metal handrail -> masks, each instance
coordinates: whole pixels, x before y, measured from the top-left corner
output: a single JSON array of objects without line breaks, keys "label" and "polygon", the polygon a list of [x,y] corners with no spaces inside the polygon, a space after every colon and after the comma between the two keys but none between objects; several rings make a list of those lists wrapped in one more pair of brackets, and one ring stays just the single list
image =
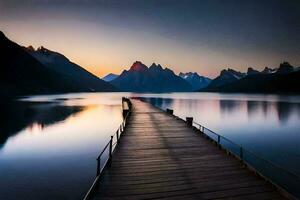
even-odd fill
[{"label": "metal handrail", "polygon": [[[264,161],[281,170],[285,171],[285,172],[290,174],[294,176],[298,179],[300,180],[300,177],[296,174],[280,166],[279,166],[271,161],[264,158],[258,155],[252,151],[248,149],[246,149],[240,145],[225,137],[217,133],[196,122],[192,122],[195,124],[199,126],[199,130],[201,130],[201,128],[205,130],[205,129],[209,131],[213,134],[229,142],[234,145],[240,147],[238,148],[242,148],[242,151],[245,151],[258,158]],[[205,131],[202,131],[204,134],[214,140],[214,139],[207,134],[206,135]],[[237,154],[233,152],[229,149],[226,149],[229,151],[236,155]],[[223,145],[219,142],[221,141],[216,141],[219,145]],[[239,157],[241,156],[239,155],[238,155]]]},{"label": "metal handrail", "polygon": [[[251,156],[255,157],[255,160],[252,160],[252,163],[256,161],[260,162],[263,161],[266,165],[263,166],[268,167],[272,167],[279,172],[281,172],[285,174],[284,176],[289,175],[291,176],[288,182],[293,183],[299,184],[300,186],[300,178],[296,173],[292,172],[287,169],[276,164],[271,161],[266,159],[250,150],[246,149],[241,145],[236,143],[229,139],[209,129],[199,123],[195,122],[192,123],[196,125],[200,128],[197,129],[202,132],[204,134],[209,138],[215,142],[221,147],[232,154],[236,156],[251,169],[270,182],[281,190],[285,194],[290,198],[293,199],[298,199],[293,195],[299,193],[293,189],[291,188],[295,187],[291,185],[290,192],[286,192],[284,188],[286,188],[286,186],[282,181],[278,181],[278,179],[278,178],[266,175],[267,174],[269,174],[261,169],[259,169],[259,165],[255,167],[255,164],[251,164],[251,159],[247,161],[244,154],[247,153]],[[239,153],[234,152],[234,151],[225,145],[220,142],[224,140],[235,146],[239,148]],[[217,139],[214,139],[210,134],[217,136]],[[277,179],[274,183],[274,178],[275,180]]]},{"label": "metal handrail", "polygon": [[[119,143],[121,134],[124,132],[125,127],[127,123],[127,120],[130,115],[132,107],[131,103],[129,99],[130,98],[124,98],[123,96],[122,101],[122,109],[124,113],[123,103],[124,101],[127,102],[129,110],[128,111],[122,122],[115,133],[111,136],[111,138],[102,150],[96,159],[97,163],[96,176],[93,182],[92,186],[91,186],[86,194],[83,199],[86,200],[88,200],[93,192],[93,191],[100,180],[100,178],[105,168],[111,163],[112,155],[115,149],[117,144]],[[103,154],[107,149],[109,146],[109,155],[101,169],[101,158]],[[113,139],[116,135],[116,142],[113,143]]]}]

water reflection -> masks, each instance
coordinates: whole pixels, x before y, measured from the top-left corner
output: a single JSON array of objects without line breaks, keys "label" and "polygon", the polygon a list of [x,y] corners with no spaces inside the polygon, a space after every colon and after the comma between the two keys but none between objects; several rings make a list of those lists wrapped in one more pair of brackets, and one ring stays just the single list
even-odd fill
[{"label": "water reflection", "polygon": [[220,107],[221,111],[221,113],[225,113],[230,114],[233,112],[235,112],[240,109],[243,105],[242,106],[242,102],[238,101],[226,100],[219,100]]},{"label": "water reflection", "polygon": [[49,103],[44,104],[36,103],[29,103],[16,101],[10,102],[0,102],[1,111],[0,120],[0,149],[8,138],[13,135],[20,131],[26,127],[32,127],[39,126],[42,130],[46,126],[63,121],[72,115],[76,114],[85,108],[81,106],[65,106]]},{"label": "water reflection", "polygon": [[111,134],[115,132],[122,120],[121,107],[121,101],[122,93],[118,94],[109,93],[97,94],[82,93],[82,94],[47,95],[39,96],[34,96],[26,98],[21,101],[9,102],[1,102],[0,106],[3,108],[0,114],[0,172],[1,176],[0,183],[0,199],[10,200],[21,199],[26,199],[30,200],[39,199],[82,199],[93,180],[95,173],[95,159],[100,151],[107,142]]},{"label": "water reflection", "polygon": [[162,108],[166,108],[171,106],[174,100],[169,98],[163,98],[165,99],[153,97],[154,98],[145,98],[142,97],[138,98],[144,101],[146,101],[152,104],[153,105],[155,105]]},{"label": "water reflection", "polygon": [[122,121],[121,104],[121,96],[140,97],[149,102],[164,109],[169,108],[173,109],[175,114],[181,117],[192,116],[194,120],[236,142],[283,167],[300,175],[300,122],[300,97],[294,96],[258,95],[203,93],[140,94],[120,93],[84,93],[80,94],[46,95],[29,97],[17,102],[1,102],[0,125],[0,199],[10,200],[21,199],[81,199],[89,187],[95,175],[95,158]]},{"label": "water reflection", "polygon": [[258,117],[263,117],[264,119],[268,119],[269,117],[273,115],[274,117],[274,111],[276,114],[279,122],[283,124],[289,121],[289,117],[290,117],[295,114],[300,113],[300,103],[280,102],[256,101],[245,101],[223,100],[219,100],[220,110],[221,113],[225,114],[232,114],[246,110],[248,118],[248,120],[254,119]]},{"label": "water reflection", "polygon": [[260,110],[263,111],[264,115],[265,116],[266,116],[265,113],[267,110],[263,105],[263,102],[253,101],[249,101],[245,102],[247,103],[247,109],[248,117],[250,118],[255,117],[256,113],[260,111]]}]

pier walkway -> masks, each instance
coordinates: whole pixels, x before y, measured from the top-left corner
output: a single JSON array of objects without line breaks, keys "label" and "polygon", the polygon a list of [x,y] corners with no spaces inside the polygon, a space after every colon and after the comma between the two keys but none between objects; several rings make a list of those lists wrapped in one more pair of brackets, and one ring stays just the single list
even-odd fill
[{"label": "pier walkway", "polygon": [[112,156],[111,166],[106,169],[101,176],[100,182],[93,193],[92,199],[100,200],[113,199],[117,200],[138,199],[168,199],[172,200],[183,199],[253,199],[257,200],[264,199],[285,199],[272,185],[250,171],[236,158],[227,154],[217,146],[196,131],[186,125],[185,121],[179,119],[158,109],[151,105],[138,100],[131,100],[132,104],[132,111],[124,132]]}]

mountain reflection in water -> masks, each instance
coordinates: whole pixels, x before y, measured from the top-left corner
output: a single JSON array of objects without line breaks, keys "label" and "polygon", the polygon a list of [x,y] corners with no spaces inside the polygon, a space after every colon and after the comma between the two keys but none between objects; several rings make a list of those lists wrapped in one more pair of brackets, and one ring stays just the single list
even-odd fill
[{"label": "mountain reflection in water", "polygon": [[77,94],[64,94],[32,96],[26,97],[18,101],[2,102],[0,104],[2,108],[0,123],[0,199],[10,200],[21,199],[26,199],[30,200],[39,199],[49,200],[54,199],[82,199],[93,180],[95,173],[95,159],[112,134],[120,124],[122,120],[121,103],[122,94],[104,93],[79,93]]},{"label": "mountain reflection in water", "polygon": [[215,104],[215,111],[219,107],[220,114],[224,116],[224,117],[228,115],[237,113],[242,111],[247,113],[248,119],[255,118],[257,117],[258,113],[262,112],[264,117],[266,118],[271,115],[275,112],[277,116],[280,123],[286,122],[291,115],[295,114],[300,116],[300,103],[287,102],[283,102],[279,101],[278,102],[266,101],[255,101],[251,100],[247,101],[241,100],[225,100],[219,99],[215,100],[211,99],[207,100],[199,99],[177,99],[154,97],[141,97],[140,99],[145,100],[153,105],[154,105],[163,109],[170,108],[174,108],[176,113],[176,111],[180,113],[180,110],[185,110],[188,108],[192,110],[197,111],[201,114],[201,107],[205,107],[209,104]]},{"label": "mountain reflection in water", "polygon": [[69,117],[84,110],[84,106],[72,106],[60,105],[53,103],[24,102],[18,101],[12,101],[10,102],[0,102],[1,111],[0,120],[0,147],[4,144],[9,137],[15,134],[20,131],[26,127],[32,127],[37,125],[42,129],[47,126],[66,120]]}]

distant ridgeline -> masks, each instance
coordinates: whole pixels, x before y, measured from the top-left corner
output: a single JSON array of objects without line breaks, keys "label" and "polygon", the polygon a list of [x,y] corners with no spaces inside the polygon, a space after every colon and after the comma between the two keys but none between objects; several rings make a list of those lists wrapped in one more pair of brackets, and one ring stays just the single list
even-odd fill
[{"label": "distant ridgeline", "polygon": [[115,91],[138,92],[190,92],[194,91],[215,92],[234,92],[257,93],[299,93],[300,89],[299,84],[300,72],[299,68],[293,67],[287,62],[282,63],[279,67],[274,69],[266,68],[260,72],[251,68],[245,73],[238,72],[232,69],[222,70],[219,76],[212,80],[193,72],[175,74],[170,68],[164,68],[159,64],[154,63],[149,67],[138,61],[134,62],[129,70],[125,70],[119,75],[113,74],[109,74],[101,79],[69,60],[62,54],[41,47],[35,50],[32,46],[25,48],[11,41],[0,31],[0,51],[1,55],[0,66],[0,97],[11,97],[20,95],[58,93],[81,92],[108,92]]},{"label": "distant ridgeline", "polygon": [[160,64],[153,63],[149,68],[140,61],[136,61],[130,68],[129,70],[124,70],[119,76],[110,74],[103,78],[105,80],[110,79],[109,82],[115,86],[123,91],[132,92],[159,92],[157,93],[166,92],[190,92],[204,87],[211,81],[208,78],[199,76],[197,73],[189,73],[185,74],[181,73],[180,76],[176,75],[173,71],[167,68],[163,68]]},{"label": "distant ridgeline", "polygon": [[266,67],[263,71],[260,72],[249,67],[247,73],[238,72],[232,69],[222,70],[219,76],[213,80],[211,82],[206,88],[199,90],[205,92],[223,92],[246,93],[300,93],[300,67],[295,67],[291,66],[288,62],[282,62],[279,67],[274,69]]},{"label": "distant ridgeline", "polygon": [[1,54],[0,67],[0,95],[5,97],[10,96],[32,94],[58,93],[73,92],[107,91],[115,91],[118,89],[85,70],[79,66],[71,62],[65,57],[59,53],[53,52],[42,47],[36,50],[31,47],[27,48],[22,47],[11,41],[0,31],[0,50]]},{"label": "distant ridgeline", "polygon": [[229,68],[222,70],[219,76],[212,80],[206,77],[198,75],[197,73],[190,72],[177,75],[171,70],[167,68],[163,69],[161,65],[157,65],[154,63],[149,67],[138,61],[136,61],[130,68],[129,70],[124,70],[121,75],[109,74],[102,79],[106,81],[123,91],[134,92],[190,92],[194,91],[207,92],[221,92],[244,93],[300,93],[299,81],[300,79],[300,67],[293,67],[287,62],[282,62],[278,68],[272,68],[266,67],[261,72],[249,67],[246,73],[239,72]]}]

